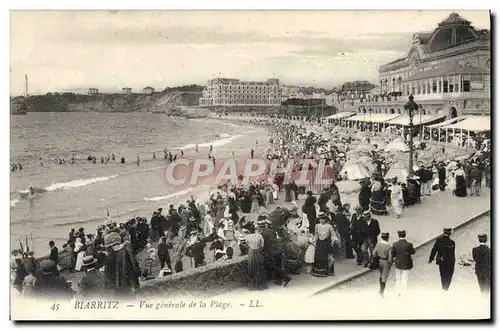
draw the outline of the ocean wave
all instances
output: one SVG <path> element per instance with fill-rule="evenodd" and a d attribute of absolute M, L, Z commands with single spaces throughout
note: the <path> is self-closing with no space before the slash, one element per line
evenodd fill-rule
<path fill-rule="evenodd" d="M 224 138 L 210 142 L 198 144 L 198 147 L 208 147 L 211 145 L 214 147 L 227 145 L 228 144 L 232 142 L 233 140 L 242 136 L 241 134 L 231 136 L 223 133 L 220 137 L 225 136 Z M 189 144 L 182 147 L 176 149 L 186 150 L 184 149 L 192 149 L 196 147 L 196 144 Z"/>
<path fill-rule="evenodd" d="M 98 217 L 82 220 L 76 221 L 51 224 L 51 226 L 57 227 L 61 227 L 71 225 L 85 224 L 100 221 L 104 224 L 108 219 L 107 215 L 106 216 Z M 124 222 L 129 219 L 119 218 L 126 215 L 131 214 L 138 211 L 140 209 L 132 209 L 125 212 L 120 213 L 116 214 L 111 214 L 111 217 L 112 221 L 116 221 L 118 223 Z M 135 215 L 139 216 L 139 213 Z"/>
<path fill-rule="evenodd" d="M 48 192 L 63 189 L 69 189 L 73 188 L 86 186 L 92 184 L 113 179 L 119 176 L 119 174 L 114 175 L 87 179 L 79 179 L 73 180 L 68 182 L 54 183 L 44 189 Z"/>
<path fill-rule="evenodd" d="M 171 199 L 177 197 L 188 194 L 194 190 L 195 189 L 191 187 L 180 191 L 173 194 L 168 195 L 164 196 L 159 196 L 147 198 L 143 198 L 144 201 L 151 201 L 153 202 L 158 201 Z"/>
<path fill-rule="evenodd" d="M 10 207 L 15 207 L 15 206 L 19 201 L 19 199 L 13 199 L 15 200 L 11 200 L 10 203 Z"/>

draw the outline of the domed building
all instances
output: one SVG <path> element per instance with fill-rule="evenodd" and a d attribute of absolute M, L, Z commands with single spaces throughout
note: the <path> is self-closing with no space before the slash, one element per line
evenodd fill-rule
<path fill-rule="evenodd" d="M 489 121 L 491 103 L 490 88 L 491 64 L 490 30 L 476 30 L 470 22 L 456 13 L 452 13 L 438 25 L 434 31 L 415 33 L 405 57 L 397 59 L 379 67 L 379 83 L 378 90 L 373 91 L 365 98 L 358 101 L 354 105 L 356 115 L 347 119 L 351 121 L 371 122 L 379 127 L 393 125 L 408 126 L 408 116 L 404 108 L 410 94 L 414 95 L 414 101 L 421 106 L 414 116 L 414 125 L 426 125 L 444 122 L 442 127 L 450 127 L 472 116 L 483 116 L 482 120 L 473 119 L 467 122 L 484 123 L 477 127 L 470 126 L 470 130 L 483 131 Z"/>

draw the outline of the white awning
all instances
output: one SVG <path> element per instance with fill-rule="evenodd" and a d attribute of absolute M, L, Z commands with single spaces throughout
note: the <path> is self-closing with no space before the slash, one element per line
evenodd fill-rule
<path fill-rule="evenodd" d="M 413 124 L 416 125 L 424 124 L 430 122 L 437 120 L 444 117 L 444 116 L 421 115 L 415 115 L 413 118 Z M 410 118 L 408 115 L 404 114 L 387 122 L 389 124 L 401 125 L 406 126 L 410 125 Z"/>
<path fill-rule="evenodd" d="M 491 125 L 490 116 L 468 116 L 463 120 L 455 124 L 443 127 L 443 128 L 448 129 L 461 129 L 470 131 L 477 132 L 491 131 Z"/>
<path fill-rule="evenodd" d="M 436 128 L 445 126 L 453 124 L 458 121 L 460 121 L 468 117 L 464 116 L 460 116 L 458 117 L 457 117 L 447 120 L 443 122 L 427 126 L 431 128 Z"/>
<path fill-rule="evenodd" d="M 395 114 L 359 114 L 352 117 L 347 118 L 346 120 L 352 121 L 356 121 L 369 122 L 376 123 L 385 122 L 392 119 L 397 117 L 401 115 Z"/>
<path fill-rule="evenodd" d="M 326 119 L 338 119 L 348 117 L 356 114 L 354 113 L 356 112 L 342 112 L 326 117 Z"/>

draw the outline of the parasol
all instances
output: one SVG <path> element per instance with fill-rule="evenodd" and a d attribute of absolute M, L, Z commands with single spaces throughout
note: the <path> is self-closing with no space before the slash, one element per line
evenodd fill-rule
<path fill-rule="evenodd" d="M 390 167 L 388 171 L 384 177 L 385 179 L 389 179 L 398 178 L 398 181 L 403 182 L 405 181 L 409 174 L 408 171 L 408 162 L 400 161 L 398 161 Z M 416 171 L 420 168 L 414 164 L 413 169 L 415 171 Z"/>
<path fill-rule="evenodd" d="M 388 152 L 397 151 L 409 152 L 409 147 L 402 141 L 398 140 L 396 140 L 389 143 L 384 150 Z"/>
<path fill-rule="evenodd" d="M 359 180 L 370 177 L 371 175 L 370 171 L 365 165 L 360 163 L 361 162 L 354 161 L 356 162 L 347 162 L 344 166 L 341 171 L 342 174 L 346 172 L 347 172 L 347 176 L 348 180 Z"/>

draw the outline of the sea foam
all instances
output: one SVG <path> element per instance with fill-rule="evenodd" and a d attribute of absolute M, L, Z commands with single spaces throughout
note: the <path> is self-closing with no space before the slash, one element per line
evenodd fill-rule
<path fill-rule="evenodd" d="M 166 200 L 185 195 L 191 192 L 196 189 L 191 187 L 177 192 L 176 193 L 164 196 L 159 196 L 147 198 L 143 198 L 144 201 L 148 201 L 153 202 L 157 201 Z"/>
<path fill-rule="evenodd" d="M 113 175 L 105 177 L 101 177 L 86 179 L 79 179 L 73 180 L 68 182 L 54 183 L 44 189 L 47 191 L 52 191 L 64 189 L 69 189 L 73 188 L 86 186 L 88 185 L 113 179 L 119 176 L 119 174 L 115 174 L 117 175 Z"/>
<path fill-rule="evenodd" d="M 227 145 L 227 144 L 231 143 L 234 139 L 241 137 L 243 135 L 236 135 L 230 136 L 226 134 L 222 133 L 224 134 L 221 134 L 221 137 L 225 137 L 224 138 L 216 140 L 212 142 L 210 142 L 198 144 L 199 147 L 208 147 L 211 145 L 214 147 Z M 175 149 L 179 149 L 183 150 L 188 149 L 192 149 L 196 147 L 196 144 L 189 144 L 182 147 Z"/>

